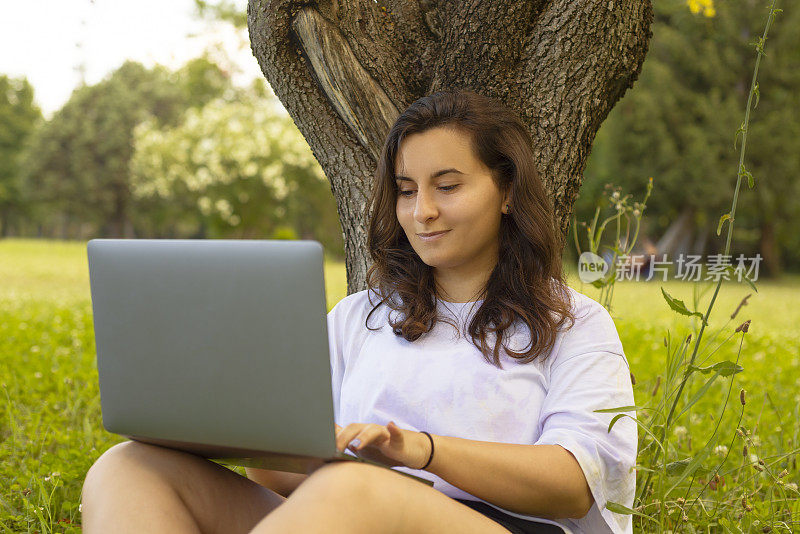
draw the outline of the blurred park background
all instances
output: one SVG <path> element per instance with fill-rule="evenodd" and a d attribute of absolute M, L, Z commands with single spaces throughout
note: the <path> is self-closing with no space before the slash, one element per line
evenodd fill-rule
<path fill-rule="evenodd" d="M 77 0 L 59 3 L 6 3 L 0 20 L 0 532 L 80 532 L 80 486 L 89 467 L 104 450 L 123 439 L 102 428 L 85 241 L 100 237 L 151 238 L 316 239 L 325 246 L 328 309 L 347 293 L 342 234 L 331 188 L 305 141 L 265 81 L 250 51 L 245 21 L 246 0 L 218 3 L 195 0 L 120 2 L 109 0 Z M 715 234 L 720 216 L 730 209 L 738 164 L 735 134 L 742 121 L 755 57 L 754 45 L 767 14 L 762 1 L 656 0 L 652 40 L 639 80 L 610 113 L 596 137 L 575 209 L 576 221 L 590 221 L 598 205 L 608 209 L 609 183 L 641 201 L 650 177 L 654 184 L 637 241 L 642 252 L 708 255 L 723 252 L 724 240 Z M 746 161 L 756 187 L 741 186 L 731 253 L 763 257 L 756 295 L 744 284 L 724 283 L 700 366 L 712 357 L 738 361 L 746 370 L 736 381 L 752 395 L 740 421 L 724 417 L 729 434 L 745 424 L 760 441 L 750 452 L 787 470 L 793 505 L 789 515 L 800 523 L 797 459 L 800 414 L 800 314 L 795 303 L 800 290 L 800 149 L 800 8 L 788 2 L 771 32 L 759 75 L 758 105 L 751 115 Z M 666 283 L 618 282 L 613 315 L 636 381 L 637 405 L 655 397 L 662 379 L 666 338 L 683 339 L 694 330 L 662 302 L 661 286 L 696 310 L 709 301 L 711 285 L 670 280 Z M 716 403 L 731 393 L 718 381 L 676 429 L 670 457 L 690 457 L 715 421 Z M 729 475 L 719 485 L 725 516 L 740 512 L 741 488 L 753 481 Z M 779 518 L 769 484 L 758 478 L 762 498 L 751 502 L 760 518 Z M 575 277 L 575 250 L 570 237 L 564 252 L 570 285 L 596 299 L 596 291 Z M 722 346 L 737 323 L 753 319 L 741 359 L 736 346 Z M 737 449 L 735 459 L 719 454 L 720 463 L 744 462 Z"/>
<path fill-rule="evenodd" d="M 246 1 L 214 3 L 195 0 L 171 3 L 171 19 L 129 31 L 140 49 L 104 42 L 99 27 L 114 32 L 129 9 L 147 18 L 147 8 L 87 0 L 65 7 L 61 35 L 38 54 L 52 54 L 54 46 L 70 49 L 59 72 L 45 63 L 37 67 L 35 85 L 25 76 L 36 61 L 35 52 L 26 61 L 24 44 L 10 48 L 13 33 L 6 32 L 0 63 L 0 236 L 84 241 L 94 237 L 165 238 L 299 238 L 320 240 L 331 258 L 343 258 L 342 234 L 329 185 L 304 140 L 264 80 L 250 51 L 245 22 Z M 729 208 L 737 164 L 734 135 L 740 125 L 752 71 L 750 50 L 763 22 L 764 6 L 756 1 L 714 3 L 662 0 L 655 3 L 654 35 L 639 80 L 611 112 L 597 135 L 575 211 L 578 221 L 590 219 L 608 183 L 640 198 L 650 176 L 655 184 L 638 241 L 646 252 L 708 254 L 720 252 L 721 241 L 713 239 L 719 216 Z M 758 187 L 741 191 L 732 253 L 763 257 L 760 277 L 800 270 L 800 235 L 795 231 L 800 221 L 800 151 L 796 150 L 800 131 L 800 11 L 788 8 L 771 36 L 760 79 L 759 104 L 754 113 L 748 139 L 748 166 Z M 5 26 L 22 28 L 33 6 L 6 8 Z M 567 258 L 572 259 L 574 248 L 566 247 Z M 50 79 L 40 69 L 53 70 Z M 46 107 L 38 95 L 47 95 Z"/>

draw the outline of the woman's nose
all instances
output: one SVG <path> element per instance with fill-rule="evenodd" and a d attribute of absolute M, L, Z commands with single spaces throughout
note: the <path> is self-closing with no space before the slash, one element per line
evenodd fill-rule
<path fill-rule="evenodd" d="M 435 204 L 434 200 L 431 196 L 419 189 L 416 196 L 416 201 L 414 213 L 415 220 L 421 223 L 425 223 L 438 215 L 438 210 Z"/>

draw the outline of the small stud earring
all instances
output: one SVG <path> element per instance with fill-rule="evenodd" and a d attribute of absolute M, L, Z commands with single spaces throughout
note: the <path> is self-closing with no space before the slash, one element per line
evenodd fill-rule
<path fill-rule="evenodd" d="M 507 214 L 510 214 L 511 210 L 510 205 L 508 204 L 506 204 L 507 212 Z"/>

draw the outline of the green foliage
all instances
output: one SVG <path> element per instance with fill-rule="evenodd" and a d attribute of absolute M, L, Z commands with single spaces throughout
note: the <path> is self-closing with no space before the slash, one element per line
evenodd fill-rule
<path fill-rule="evenodd" d="M 606 263 L 607 270 L 605 274 L 592 282 L 593 286 L 600 289 L 599 302 L 610 311 L 614 287 L 618 274 L 618 264 L 623 269 L 639 269 L 631 263 L 631 253 L 636 244 L 645 210 L 653 188 L 653 181 L 650 177 L 643 201 L 628 203 L 632 200 L 631 195 L 624 195 L 619 187 L 606 186 L 606 194 L 610 213 L 607 217 L 601 205 L 597 206 L 591 223 L 573 221 L 572 228 L 575 245 L 579 260 L 582 252 L 578 231 L 579 226 L 585 229 L 588 246 L 587 251 L 603 259 Z M 609 223 L 615 231 L 615 236 L 610 246 L 603 244 L 604 235 Z"/>
<path fill-rule="evenodd" d="M 19 169 L 19 159 L 25 144 L 42 119 L 41 111 L 33 100 L 34 89 L 26 79 L 13 79 L 0 74 L 0 235 L 7 235 L 9 221 L 13 215 L 19 216 L 23 214 L 24 204 Z"/>
<path fill-rule="evenodd" d="M 609 429 L 622 417 L 631 417 L 644 432 L 640 437 L 637 462 L 637 493 L 632 510 L 615 502 L 605 505 L 614 512 L 633 515 L 634 530 L 656 528 L 657 532 L 681 530 L 695 531 L 723 527 L 725 532 L 749 532 L 763 524 L 762 532 L 794 531 L 793 509 L 797 507 L 797 484 L 782 480 L 795 468 L 799 449 L 796 436 L 773 456 L 765 456 L 747 428 L 741 425 L 745 415 L 746 391 L 740 389 L 740 410 L 728 410 L 734 382 L 745 369 L 740 363 L 746 335 L 750 336 L 750 318 L 732 331 L 729 325 L 752 295 L 746 295 L 724 324 L 712 334 L 710 318 L 722 286 L 722 277 L 715 284 L 702 288 L 699 283 L 694 286 L 694 300 L 691 309 L 661 286 L 661 293 L 671 310 L 680 316 L 699 319 L 690 324 L 691 333 L 675 343 L 669 331 L 664 339 L 666 362 L 661 397 L 656 396 L 662 381 L 660 374 L 647 402 L 636 399 L 636 407 L 611 407 L 599 411 L 607 413 L 638 410 L 638 417 L 620 413 L 612 419 Z M 760 63 L 764 55 L 764 45 L 776 12 L 773 0 L 763 33 L 756 47 L 757 55 L 748 94 L 744 120 L 736 135 L 742 135 L 731 208 L 719 220 L 717 234 L 726 220 L 729 224 L 722 254 L 729 255 L 740 192 L 745 178 L 751 188 L 755 183 L 744 165 L 751 109 L 755 100 Z M 685 417 L 695 415 L 702 405 L 712 415 L 708 427 L 700 432 L 693 451 L 687 456 L 672 445 L 677 432 L 679 441 L 686 434 L 686 427 L 675 425 Z M 728 463 L 730 452 L 740 438 L 743 462 L 737 467 Z M 716 499 L 714 494 L 732 473 L 736 484 L 729 484 L 726 499 Z M 734 349 L 736 356 L 706 366 L 707 359 L 728 355 Z M 769 500 L 770 506 L 759 508 L 748 503 L 749 499 Z M 696 375 L 711 375 L 692 393 Z M 699 311 L 704 294 L 713 288 L 704 313 Z M 713 396 L 718 379 L 724 379 L 721 395 Z M 738 348 L 729 347 L 727 343 L 733 337 L 738 337 Z M 737 520 L 722 524 L 721 518 Z M 778 411 L 772 399 L 769 404 Z M 784 469 L 775 474 L 778 465 Z M 739 483 L 741 476 L 749 477 Z M 739 501 L 742 506 L 730 505 Z"/>
<path fill-rule="evenodd" d="M 743 104 L 751 85 L 752 63 L 742 59 L 751 57 L 760 36 L 765 9 L 762 2 L 716 2 L 713 18 L 691 14 L 683 0 L 661 0 L 654 3 L 656 15 L 650 49 L 637 82 L 611 112 L 598 133 L 585 173 L 585 183 L 575 207 L 580 219 L 590 219 L 604 183 L 613 182 L 636 196 L 644 192 L 641 176 L 657 176 L 659 195 L 651 200 L 648 225 L 642 231 L 656 239 L 685 210 L 692 212 L 695 230 L 713 235 L 718 223 L 718 217 L 731 203 L 731 177 L 736 178 L 738 151 L 733 142 L 733 131 L 740 145 Z M 795 148 L 800 134 L 800 122 L 792 111 L 800 108 L 800 46 L 800 9 L 787 9 L 781 24 L 772 31 L 766 45 L 769 49 L 755 97 L 758 101 L 758 118 L 749 125 L 748 164 L 741 174 L 760 187 L 742 193 L 741 209 L 736 221 L 753 230 L 738 233 L 732 251 L 751 255 L 761 250 L 766 269 L 782 263 L 800 269 L 800 237 L 795 229 L 800 219 L 800 152 Z M 776 239 L 776 256 L 769 255 L 771 229 Z"/>
<path fill-rule="evenodd" d="M 36 133 L 27 155 L 24 170 L 28 199 L 36 206 L 35 217 L 46 224 L 55 213 L 96 224 L 105 235 L 122 236 L 131 217 L 128 164 L 133 152 L 132 135 L 134 127 L 145 119 L 151 118 L 161 124 L 175 124 L 183 113 L 185 89 L 175 83 L 169 72 L 161 66 L 150 70 L 137 63 L 128 61 L 99 84 L 77 88 L 65 106 Z"/>
<path fill-rule="evenodd" d="M 703 314 L 699 312 L 695 311 L 696 312 L 689 311 L 683 301 L 672 297 L 662 288 L 662 294 L 664 298 L 667 302 L 671 309 L 682 315 L 689 316 L 699 316 L 703 321 Z"/>
<path fill-rule="evenodd" d="M 195 6 L 197 11 L 200 15 L 211 19 L 222 20 L 230 23 L 237 28 L 246 28 L 247 24 L 246 12 L 237 8 L 235 4 L 229 0 L 218 0 L 214 1 L 202 0 L 195 0 Z"/>
<path fill-rule="evenodd" d="M 236 97 L 236 92 L 232 86 L 229 75 L 210 59 L 207 51 L 201 56 L 190 60 L 182 67 L 170 76 L 174 84 L 178 86 L 182 93 L 183 106 L 187 108 L 201 108 L 207 103 L 217 98 L 224 97 L 231 99 Z"/>
<path fill-rule="evenodd" d="M 34 223 L 48 235 L 55 233 L 46 229 L 62 228 L 63 238 L 77 236 L 181 238 L 266 238 L 293 235 L 302 239 L 317 239 L 333 253 L 343 257 L 343 238 L 331 189 L 305 141 L 262 79 L 245 88 L 233 87 L 227 74 L 205 54 L 173 72 L 159 66 L 149 70 L 134 62 L 127 62 L 100 83 L 78 88 L 64 107 L 34 132 L 23 155 L 21 169 L 13 171 L 22 188 L 12 201 L 17 205 L 24 201 L 30 208 L 23 220 L 30 236 Z M 0 177 L 0 208 L 3 202 L 3 184 L 10 181 Z"/>
<path fill-rule="evenodd" d="M 266 237 L 285 237 L 287 228 L 301 238 L 315 238 L 331 251 L 337 253 L 343 249 L 342 233 L 329 184 L 302 136 L 289 116 L 279 110 L 276 98 L 267 99 L 241 91 L 235 101 L 216 99 L 200 109 L 190 109 L 181 123 L 173 127 L 162 127 L 154 121 L 146 121 L 136 129 L 134 140 L 136 151 L 130 165 L 134 197 L 143 205 L 149 206 L 146 220 L 140 221 L 150 234 L 163 235 L 181 219 L 185 223 L 191 214 L 205 236 L 218 238 L 227 237 L 261 238 Z"/>

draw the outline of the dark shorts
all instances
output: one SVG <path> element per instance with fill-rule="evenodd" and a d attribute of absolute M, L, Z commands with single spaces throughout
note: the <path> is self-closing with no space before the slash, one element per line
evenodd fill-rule
<path fill-rule="evenodd" d="M 504 527 L 513 534 L 564 534 L 563 529 L 555 525 L 525 520 L 502 512 L 484 502 L 471 500 L 454 499 L 464 504 L 495 521 Z"/>

